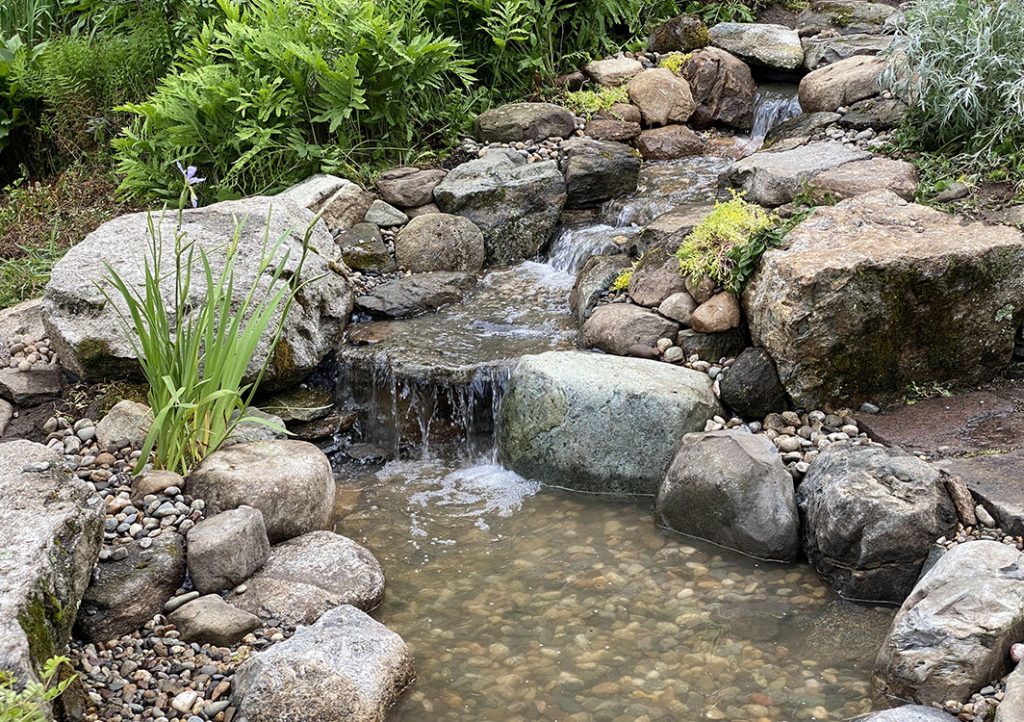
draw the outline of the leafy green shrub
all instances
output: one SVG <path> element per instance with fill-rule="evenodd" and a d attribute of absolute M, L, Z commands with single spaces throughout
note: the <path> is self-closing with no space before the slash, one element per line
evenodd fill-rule
<path fill-rule="evenodd" d="M 713 211 L 686 236 L 677 252 L 681 273 L 696 280 L 706 277 L 733 293 L 739 293 L 743 285 L 755 269 L 763 253 L 780 239 L 770 233 L 779 223 L 779 217 L 735 193 L 728 202 L 717 202 Z"/>
<path fill-rule="evenodd" d="M 61 679 L 61 670 L 66 667 L 70 669 L 70 661 L 67 657 L 57 656 L 45 661 L 39 682 L 29 682 L 19 692 L 14 676 L 6 670 L 0 670 L 0 722 L 49 722 L 50 718 L 46 711 L 50 703 L 61 695 L 77 676 L 71 673 Z"/>
<path fill-rule="evenodd" d="M 1024 142 L 1024 35 L 1024 5 L 1020 2 L 974 2 L 970 0 L 919 0 L 907 10 L 902 48 L 894 52 L 884 80 L 900 96 L 909 99 L 910 107 L 902 129 L 916 147 L 965 152 L 978 155 L 1016 153 Z"/>
<path fill-rule="evenodd" d="M 590 116 L 602 110 L 607 110 L 617 104 L 630 102 L 626 85 L 620 86 L 601 86 L 596 90 L 582 90 L 565 93 L 564 106 L 579 115 Z"/>
<path fill-rule="evenodd" d="M 687 2 L 684 8 L 685 13 L 697 15 L 709 26 L 722 22 L 741 22 L 750 23 L 756 20 L 756 10 L 760 4 L 757 0 L 746 2 L 742 0 L 715 0 L 708 2 L 701 0 L 692 0 Z"/>
<path fill-rule="evenodd" d="M 614 280 L 610 288 L 611 291 L 616 292 L 622 292 L 627 290 L 631 281 L 635 268 L 631 266 L 630 268 L 624 269 Z"/>

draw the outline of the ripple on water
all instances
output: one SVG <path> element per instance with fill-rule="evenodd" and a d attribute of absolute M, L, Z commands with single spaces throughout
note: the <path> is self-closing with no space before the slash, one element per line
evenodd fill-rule
<path fill-rule="evenodd" d="M 405 638 L 415 653 L 419 681 L 394 712 L 394 720 L 630 720 L 743 720 L 752 722 L 847 718 L 870 708 L 870 669 L 891 618 L 891 611 L 853 607 L 832 597 L 808 567 L 765 564 L 659 530 L 653 523 L 648 503 L 621 503 L 552 491 L 493 464 L 461 465 L 427 461 L 391 463 L 379 471 L 342 484 L 361 488 L 359 507 L 338 523 L 338 531 L 361 541 L 379 558 L 389 578 L 386 600 L 376 615 Z"/>

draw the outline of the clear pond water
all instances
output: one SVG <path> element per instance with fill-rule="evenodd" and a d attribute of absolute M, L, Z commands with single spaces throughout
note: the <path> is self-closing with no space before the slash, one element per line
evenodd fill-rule
<path fill-rule="evenodd" d="M 353 510 L 338 522 L 337 530 L 365 544 L 383 564 L 388 580 L 385 602 L 374 614 L 406 640 L 415 655 L 418 680 L 391 715 L 395 721 L 466 720 L 497 722 L 544 720 L 638 722 L 645 720 L 741 720 L 745 722 L 844 719 L 870 709 L 870 671 L 893 611 L 862 607 L 836 600 L 806 565 L 767 565 L 655 527 L 648 500 L 621 502 L 545 489 L 489 462 L 471 464 L 430 460 L 395 462 L 357 476 L 343 469 L 342 496 Z"/>

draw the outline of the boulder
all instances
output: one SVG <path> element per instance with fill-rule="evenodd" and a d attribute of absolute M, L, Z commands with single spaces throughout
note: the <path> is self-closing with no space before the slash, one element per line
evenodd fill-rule
<path fill-rule="evenodd" d="M 238 445 L 209 454 L 192 472 L 187 481 L 189 494 L 205 501 L 207 515 L 212 516 L 227 510 L 248 506 L 261 511 L 269 540 L 274 543 L 328 527 L 334 502 L 335 485 L 331 466 L 326 456 L 315 446 L 306 442 L 290 440 L 272 440 Z"/>
<path fill-rule="evenodd" d="M 772 441 L 763 435 L 755 435 L 745 430 L 725 430 L 712 432 L 689 434 L 683 437 L 658 492 L 655 509 L 658 521 L 670 528 L 758 558 L 794 562 L 799 552 L 799 519 L 793 491 L 793 478 L 786 469 Z"/>
<path fill-rule="evenodd" d="M 790 141 L 793 146 L 808 142 L 812 137 L 840 120 L 841 116 L 837 113 L 802 113 L 772 127 L 768 132 L 763 146 L 766 150 L 778 144 L 785 144 L 784 141 Z"/>
<path fill-rule="evenodd" d="M 694 53 L 683 69 L 683 76 L 688 82 L 697 106 L 689 122 L 697 127 L 706 127 L 717 123 L 743 130 L 751 129 L 753 121 L 754 98 L 757 88 L 749 68 L 744 62 L 720 48 L 705 48 Z"/>
<path fill-rule="evenodd" d="M 647 47 L 648 52 L 663 54 L 673 52 L 690 52 L 707 46 L 711 40 L 707 27 L 698 16 L 690 14 L 683 14 L 657 25 L 650 34 Z"/>
<path fill-rule="evenodd" d="M 348 180 L 330 174 L 315 174 L 279 193 L 275 198 L 293 203 L 303 208 L 315 211 L 326 201 L 341 190 L 348 189 L 361 190 L 357 185 Z"/>
<path fill-rule="evenodd" d="M 829 400 L 860 401 L 903 392 L 908 383 L 953 382 L 966 385 L 981 382 L 999 372 L 1012 357 L 1014 334 L 1024 317 L 1020 301 L 1024 271 L 1024 235 L 1009 227 L 967 223 L 930 208 L 909 203 L 888 191 L 875 191 L 817 210 L 787 236 L 786 248 L 767 252 L 744 292 L 743 302 L 753 339 L 774 358 L 783 384 L 798 406 L 815 408 Z"/>
<path fill-rule="evenodd" d="M 785 390 L 780 381 L 773 361 L 763 349 L 750 347 L 742 351 L 720 382 L 721 396 L 723 403 L 744 418 L 761 420 L 770 413 L 783 411 L 788 407 Z"/>
<path fill-rule="evenodd" d="M 662 126 L 668 123 L 684 123 L 689 119 L 696 107 L 689 84 L 666 68 L 655 68 L 644 70 L 632 78 L 627 86 L 630 100 L 640 111 L 644 126 Z"/>
<path fill-rule="evenodd" d="M 622 56 L 592 61 L 584 66 L 583 71 L 593 82 L 607 86 L 619 86 L 643 70 L 643 66 L 638 60 Z"/>
<path fill-rule="evenodd" d="M 899 16 L 897 8 L 889 4 L 872 2 L 865 0 L 812 0 L 797 18 L 797 30 L 801 37 L 822 34 L 856 35 L 863 34 L 892 34 L 895 30 L 895 25 L 890 22 Z"/>
<path fill-rule="evenodd" d="M 912 589 L 933 542 L 956 528 L 957 517 L 953 504 L 946 492 L 941 472 L 927 463 L 897 448 L 836 444 L 823 450 L 811 464 L 797 492 L 797 500 L 805 520 L 805 549 L 811 564 L 836 592 L 849 599 L 882 602 L 901 602 Z"/>
<path fill-rule="evenodd" d="M 331 610 L 314 625 L 298 630 L 293 637 L 251 657 L 238 670 L 233 681 L 232 704 L 238 711 L 238 722 L 282 722 L 286 720 L 315 720 L 319 722 L 384 722 L 389 709 L 415 678 L 411 653 L 399 636 L 354 607 L 345 605 Z"/>
<path fill-rule="evenodd" d="M 262 404 L 266 411 L 275 415 L 287 423 L 296 422 L 308 422 L 328 417 L 335 411 L 333 391 L 317 386 L 300 386 L 274 395 L 266 399 Z"/>
<path fill-rule="evenodd" d="M 876 690 L 880 695 L 921 704 L 942 704 L 949 700 L 966 703 L 972 694 L 1008 673 L 1010 645 L 1020 641 L 1024 632 L 1024 577 L 1021 572 L 1024 558 L 1014 547 L 993 541 L 968 541 L 947 551 L 923 577 L 900 608 L 876 662 L 874 676 Z"/>
<path fill-rule="evenodd" d="M 432 203 L 433 199 L 433 190 L 448 173 L 442 169 L 421 169 L 413 167 L 399 167 L 388 170 L 381 174 L 377 181 L 377 187 L 383 200 L 397 207 L 405 209 L 419 207 Z"/>
<path fill-rule="evenodd" d="M 522 141 L 540 141 L 554 137 L 567 138 L 575 132 L 575 118 L 571 112 L 562 107 L 549 103 L 537 103 L 525 102 L 504 105 L 484 112 L 476 119 L 476 136 L 484 142 L 503 143 L 512 143 Z"/>
<path fill-rule="evenodd" d="M 372 205 L 377 198 L 374 194 L 346 180 L 342 186 L 321 203 L 312 208 L 321 215 L 326 226 L 334 232 L 347 230 L 360 223 L 365 222 L 366 215 Z"/>
<path fill-rule="evenodd" d="M 704 141 L 691 129 L 682 125 L 673 125 L 665 127 L 642 131 L 636 141 L 636 146 L 644 160 L 672 160 L 702 154 L 705 146 Z"/>
<path fill-rule="evenodd" d="M 147 405 L 126 399 L 118 402 L 110 409 L 96 425 L 96 439 L 100 449 L 106 450 L 112 447 L 119 447 L 126 442 L 135 449 L 140 448 L 148 433 L 153 420 L 153 415 L 151 410 Z"/>
<path fill-rule="evenodd" d="M 894 40 L 890 35 L 862 34 L 840 35 L 827 34 L 801 38 L 804 52 L 804 67 L 808 72 L 854 56 L 869 56 L 882 54 Z"/>
<path fill-rule="evenodd" d="M 697 307 L 695 300 L 686 291 L 680 291 L 672 294 L 665 298 L 658 307 L 659 314 L 677 322 L 682 326 L 686 327 L 690 325 L 693 312 Z"/>
<path fill-rule="evenodd" d="M 684 280 L 680 272 L 678 259 L 673 256 L 669 256 L 660 262 L 653 259 L 639 264 L 631 276 L 628 289 L 629 296 L 638 305 L 652 308 L 657 307 L 666 299 L 673 294 L 685 292 L 685 285 Z"/>
<path fill-rule="evenodd" d="M 1024 666 L 1018 665 L 1015 670 L 1009 674 L 1005 682 L 1006 686 L 1005 695 L 996 710 L 994 722 L 1015 722 L 1024 719 Z"/>
<path fill-rule="evenodd" d="M 674 254 L 683 240 L 713 209 L 715 205 L 705 202 L 686 202 L 654 218 L 632 240 L 627 250 L 631 254 L 639 257 L 657 248 L 665 253 Z"/>
<path fill-rule="evenodd" d="M 881 157 L 875 157 L 870 159 L 851 162 L 820 174 L 808 181 L 807 188 L 816 196 L 826 196 L 834 200 L 841 200 L 879 189 L 886 189 L 907 200 L 913 200 L 918 184 L 918 176 L 916 168 L 910 162 Z"/>
<path fill-rule="evenodd" d="M 565 177 L 567 192 L 566 208 L 587 208 L 596 206 L 609 199 L 636 192 L 641 163 L 640 158 L 635 150 L 621 143 L 595 140 L 588 138 L 572 138 L 562 146 L 561 167 Z"/>
<path fill-rule="evenodd" d="M 260 626 L 260 619 L 252 614 L 243 611 L 227 603 L 218 594 L 208 594 L 191 601 L 174 610 L 168 617 L 168 621 L 176 627 L 184 641 L 223 647 L 231 647 L 240 642 L 248 634 Z"/>
<path fill-rule="evenodd" d="M 409 219 L 407 215 L 390 204 L 376 198 L 371 204 L 364 217 L 365 223 L 371 223 L 381 228 L 390 228 L 404 225 Z"/>
<path fill-rule="evenodd" d="M 716 294 L 696 308 L 691 317 L 690 325 L 696 331 L 703 333 L 720 333 L 740 326 L 742 320 L 739 300 L 733 293 L 724 291 Z"/>
<path fill-rule="evenodd" d="M 641 132 L 641 126 L 636 122 L 610 118 L 593 118 L 587 124 L 584 130 L 585 136 L 601 141 L 626 142 L 637 138 Z"/>
<path fill-rule="evenodd" d="M 483 268 L 485 250 L 483 233 L 470 219 L 461 216 L 439 213 L 416 217 L 399 231 L 395 239 L 395 250 L 397 261 L 403 268 L 416 273 L 439 271 L 477 272 Z"/>
<path fill-rule="evenodd" d="M 0 547 L 3 551 L 3 562 L 0 566 L 0 669 L 12 674 L 19 685 L 36 681 L 44 663 L 53 655 L 64 654 L 79 603 L 87 587 L 103 539 L 104 503 L 86 483 L 71 476 L 64 468 L 62 456 L 40 444 L 23 439 L 0 443 L 0 531 Z"/>
<path fill-rule="evenodd" d="M 148 470 L 133 480 L 131 486 L 131 501 L 137 506 L 145 504 L 144 500 L 146 496 L 151 495 L 164 494 L 170 487 L 175 487 L 181 490 L 185 485 L 184 478 L 178 473 L 166 470 Z"/>
<path fill-rule="evenodd" d="M 41 298 L 26 300 L 6 308 L 0 309 L 0 339 L 7 339 L 16 335 L 27 336 L 34 338 L 44 338 L 46 333 L 43 325 L 41 308 L 43 303 Z"/>
<path fill-rule="evenodd" d="M 105 642 L 133 632 L 162 611 L 164 605 L 184 582 L 186 569 L 185 544 L 183 537 L 176 532 L 164 530 L 159 536 L 152 538 L 149 548 L 143 548 L 144 539 L 131 541 L 124 545 L 128 552 L 127 557 L 119 560 L 110 559 L 99 563 L 80 606 L 75 624 L 76 636 L 95 642 Z"/>
<path fill-rule="evenodd" d="M 801 106 L 805 112 L 835 112 L 840 108 L 879 94 L 879 78 L 886 66 L 886 59 L 878 57 L 858 55 L 833 63 L 809 73 L 801 80 L 799 88 L 799 98 Z"/>
<path fill-rule="evenodd" d="M 736 162 L 726 174 L 728 182 L 743 192 L 748 201 L 767 206 L 778 206 L 792 201 L 803 189 L 805 184 L 819 174 L 839 167 L 849 162 L 870 159 L 871 153 L 834 141 L 819 141 L 787 150 L 758 152 Z"/>
<path fill-rule="evenodd" d="M 1004 454 L 985 454 L 944 460 L 936 464 L 952 476 L 959 477 L 967 486 L 973 496 L 991 515 L 1001 529 L 1012 536 L 1024 536 L 1024 473 L 1024 450 L 1017 450 Z M 1001 423 L 995 414 L 982 407 L 985 421 L 992 419 L 996 424 Z"/>
<path fill-rule="evenodd" d="M 435 188 L 434 194 L 438 206 L 443 212 L 465 216 L 475 223 L 484 234 L 486 263 L 494 265 L 505 265 L 533 257 L 551 240 L 566 200 L 566 190 L 564 177 L 554 161 L 529 164 L 519 155 L 511 152 L 493 151 L 481 158 L 458 166 Z"/>
<path fill-rule="evenodd" d="M 597 306 L 601 299 L 609 290 L 614 281 L 631 265 L 628 256 L 620 254 L 607 256 L 593 256 L 588 259 L 578 274 L 573 288 L 570 294 L 569 303 L 577 326 L 581 327 Z"/>
<path fill-rule="evenodd" d="M 851 105 L 848 111 L 838 119 L 839 125 L 857 130 L 872 129 L 876 131 L 886 130 L 896 127 L 907 111 L 907 104 L 901 100 L 894 98 L 871 97 L 857 102 Z"/>
<path fill-rule="evenodd" d="M 903 705 L 898 707 L 871 713 L 857 717 L 851 722 L 958 722 L 956 718 L 936 708 L 922 705 Z"/>
<path fill-rule="evenodd" d="M 654 348 L 660 338 L 671 338 L 679 331 L 679 325 L 645 308 L 625 303 L 612 303 L 596 307 L 583 325 L 582 332 L 582 345 L 587 348 L 596 348 L 607 353 L 622 356 L 629 354 L 630 348 L 639 344 Z"/>
<path fill-rule="evenodd" d="M 312 624 L 326 611 L 341 604 L 350 604 L 367 611 L 377 607 L 383 599 L 385 582 L 383 570 L 370 552 L 352 540 L 329 531 L 319 531 L 306 534 L 273 547 L 264 567 L 246 582 L 247 589 L 244 594 L 233 593 L 228 596 L 228 601 L 239 608 L 265 619 L 278 619 L 289 625 Z"/>
<path fill-rule="evenodd" d="M 61 366 L 57 364 L 35 364 L 29 372 L 23 372 L 16 368 L 8 367 L 0 368 L 0 397 L 23 407 L 35 406 L 54 399 L 61 394 L 63 387 L 63 374 Z"/>
<path fill-rule="evenodd" d="M 357 297 L 356 302 L 358 308 L 374 315 L 390 318 L 409 318 L 434 311 L 444 306 L 461 301 L 463 296 L 476 282 L 475 274 L 467 273 L 438 271 L 404 276 L 373 287 L 367 294 Z"/>
<path fill-rule="evenodd" d="M 680 436 L 702 429 L 707 419 L 722 411 L 705 374 L 661 362 L 577 352 L 551 352 L 523 358 L 514 370 L 501 407 L 499 429 L 499 455 L 504 464 L 521 475 L 550 485 L 583 491 L 619 494 L 654 494 L 663 479 Z"/>
<path fill-rule="evenodd" d="M 109 281 L 105 264 L 110 264 L 131 288 L 143 288 L 145 259 L 149 259 L 151 242 L 147 213 L 134 213 L 106 222 L 75 246 L 57 263 L 44 293 L 43 310 L 47 333 L 64 366 L 88 382 L 141 374 L 132 346 L 124 332 L 119 313 L 128 310 Z M 330 267 L 337 250 L 324 224 L 317 223 L 310 234 L 310 251 L 302 268 L 300 289 L 286 317 L 278 346 L 271 348 L 278 322 L 272 319 L 257 346 L 247 369 L 247 379 L 254 379 L 264 361 L 271 360 L 262 381 L 267 388 L 302 379 L 337 345 L 352 307 L 352 294 L 346 279 Z M 267 284 L 267 274 L 257 277 L 266 238 L 284 240 L 273 255 L 280 262 L 288 252 L 287 271 L 278 283 L 289 283 L 302 253 L 303 237 L 313 218 L 310 212 L 288 200 L 257 197 L 183 211 L 181 228 L 188 240 L 207 253 L 215 276 L 224 268 L 227 240 L 234 236 L 237 219 L 242 221 L 235 264 L 233 302 L 237 305 L 256 283 L 256 299 L 264 298 L 278 289 Z M 163 236 L 161 263 L 166 276 L 162 286 L 165 302 L 173 303 L 174 238 L 177 225 L 177 213 L 168 213 L 153 220 Z M 200 271 L 193 273 L 188 303 L 198 306 L 206 296 L 205 278 Z"/>
<path fill-rule="evenodd" d="M 189 572 L 194 586 L 200 593 L 207 594 L 224 590 L 239 585 L 262 567 L 270 552 L 270 544 L 261 512 L 249 506 L 242 506 L 235 509 L 229 509 L 199 522 L 187 533 L 187 560 Z"/>
<path fill-rule="evenodd" d="M 752 65 L 778 70 L 793 71 L 803 64 L 803 51 L 799 37 L 796 32 L 782 25 L 759 23 L 745 23 L 727 22 L 717 24 L 709 30 L 711 45 L 723 49 Z"/>
<path fill-rule="evenodd" d="M 255 407 L 249 407 L 244 413 L 245 420 L 237 423 L 231 433 L 225 440 L 220 448 L 225 449 L 233 445 L 287 438 L 287 430 L 283 420 L 279 417 L 265 412 Z M 236 410 L 232 412 L 231 419 L 232 423 L 238 420 L 243 414 Z"/>
<path fill-rule="evenodd" d="M 631 123 L 641 124 L 642 119 L 642 115 L 639 109 L 634 105 L 627 103 L 615 103 L 610 108 L 599 110 L 593 114 L 592 118 L 598 120 L 606 120 L 611 119 L 625 121 Z"/>
<path fill-rule="evenodd" d="M 700 359 L 716 363 L 721 359 L 736 356 L 748 346 L 748 339 L 745 331 L 742 327 L 719 333 L 703 333 L 688 329 L 683 329 L 677 337 L 677 344 L 683 351 L 686 357 L 697 355 Z"/>
<path fill-rule="evenodd" d="M 341 251 L 341 258 L 349 268 L 360 272 L 391 273 L 397 270 L 397 266 L 382 238 L 377 226 L 371 223 L 362 222 L 355 225 L 347 231 L 343 231 L 336 236 L 335 240 Z"/>

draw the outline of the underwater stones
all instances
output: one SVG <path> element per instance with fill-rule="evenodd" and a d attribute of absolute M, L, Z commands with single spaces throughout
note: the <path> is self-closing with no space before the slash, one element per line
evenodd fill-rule
<path fill-rule="evenodd" d="M 683 69 L 683 77 L 688 81 L 697 106 L 689 122 L 698 127 L 705 127 L 712 124 L 719 123 L 743 130 L 751 128 L 753 120 L 754 97 L 757 89 L 749 67 L 742 61 L 721 48 L 705 48 L 694 53 Z"/>
<path fill-rule="evenodd" d="M 617 86 L 625 82 L 643 70 L 643 66 L 638 60 L 622 56 L 591 61 L 584 66 L 583 71 L 591 80 L 600 85 Z"/>
<path fill-rule="evenodd" d="M 654 348 L 660 338 L 671 338 L 679 331 L 679 325 L 675 322 L 665 318 L 655 312 L 636 305 L 623 303 L 613 303 L 596 307 L 582 327 L 582 342 L 585 347 L 596 348 L 608 353 L 622 356 L 630 354 L 630 348 L 638 344 Z"/>
<path fill-rule="evenodd" d="M 232 593 L 227 600 L 239 608 L 265 619 L 280 619 L 289 624 L 312 624 L 327 610 L 342 604 L 349 604 L 368 611 L 379 605 L 384 595 L 385 577 L 380 565 L 369 551 L 352 540 L 329 531 L 316 531 L 274 546 L 261 570 L 246 581 L 247 589 L 244 594 Z"/>
<path fill-rule="evenodd" d="M 750 347 L 741 352 L 720 383 L 722 402 L 745 418 L 762 419 L 770 413 L 783 411 L 787 406 L 787 399 L 785 391 L 781 384 L 773 361 L 763 349 Z"/>
<path fill-rule="evenodd" d="M 195 587 L 200 593 L 207 594 L 237 586 L 261 568 L 270 553 L 270 544 L 261 512 L 249 506 L 242 506 L 235 509 L 229 509 L 201 521 L 187 533 L 187 558 L 189 572 Z"/>
<path fill-rule="evenodd" d="M 506 265 L 535 256 L 552 238 L 567 197 L 564 177 L 553 160 L 529 165 L 524 158 L 510 151 L 490 151 L 483 157 L 461 165 L 452 170 L 434 190 L 434 196 L 440 211 L 464 216 L 474 222 L 484 234 L 486 263 L 493 265 Z"/>
<path fill-rule="evenodd" d="M 290 440 L 270 440 L 236 445 L 210 454 L 192 472 L 187 480 L 189 494 L 206 501 L 207 515 L 215 515 L 225 510 L 248 506 L 261 511 L 270 542 L 278 542 L 327 527 L 334 501 L 335 489 L 333 474 L 327 457 L 315 446 L 307 442 Z"/>
<path fill-rule="evenodd" d="M 540 141 L 555 137 L 565 138 L 571 136 L 575 130 L 575 118 L 571 112 L 560 106 L 549 103 L 522 102 L 503 105 L 481 113 L 476 122 L 476 134 L 483 142 L 504 143 L 523 141 Z"/>
<path fill-rule="evenodd" d="M 405 209 L 416 208 L 432 203 L 433 199 L 433 190 L 448 173 L 442 169 L 421 169 L 413 167 L 398 167 L 386 171 L 377 179 L 377 187 L 383 199 L 394 206 Z"/>
<path fill-rule="evenodd" d="M 655 510 L 659 522 L 671 528 L 762 559 L 794 561 L 799 553 L 799 519 L 793 491 L 793 481 L 771 440 L 744 430 L 729 430 L 685 435 L 680 443 L 658 492 Z"/>
<path fill-rule="evenodd" d="M 803 62 L 803 51 L 799 37 L 795 31 L 781 25 L 758 23 L 744 23 L 728 22 L 717 24 L 710 28 L 711 45 L 727 51 L 749 64 L 785 71 L 793 71 L 800 67 Z"/>
<path fill-rule="evenodd" d="M 802 189 L 805 184 L 817 175 L 854 161 L 865 160 L 871 157 L 870 153 L 833 141 L 819 141 L 787 150 L 775 151 L 760 151 L 740 160 L 726 174 L 729 183 L 743 192 L 748 201 L 767 206 L 777 206 L 790 202 Z"/>
<path fill-rule="evenodd" d="M 876 662 L 874 676 L 876 691 L 886 697 L 925 704 L 942 703 L 948 700 L 966 702 L 972 693 L 1006 674 L 1009 664 L 1008 649 L 1024 632 L 1024 558 L 1015 547 L 992 541 L 970 541 L 956 546 L 945 553 L 920 580 L 897 614 Z"/>
<path fill-rule="evenodd" d="M 459 302 L 467 291 L 476 284 L 476 276 L 471 273 L 437 271 L 404 276 L 373 287 L 367 294 L 357 297 L 356 302 L 357 307 L 376 316 L 396 319 L 409 318 L 431 312 L 450 304 Z"/>
<path fill-rule="evenodd" d="M 103 501 L 83 482 L 73 478 L 63 469 L 61 456 L 43 445 L 24 440 L 0 442 L 0 548 L 4 557 L 0 569 L 0 668 L 13 674 L 19 684 L 37 680 L 37 675 L 48 658 L 62 653 L 70 637 L 74 614 L 88 585 L 103 538 Z"/>
<path fill-rule="evenodd" d="M 484 237 L 479 228 L 470 220 L 461 216 L 439 213 L 434 213 L 415 218 L 399 231 L 395 239 L 396 258 L 400 266 L 414 273 L 441 271 L 478 272 L 483 268 L 485 252 Z"/>
<path fill-rule="evenodd" d="M 666 68 L 645 69 L 629 80 L 628 91 L 630 100 L 640 111 L 644 126 L 661 126 L 671 123 L 685 123 L 694 112 L 696 105 L 692 97 L 689 84 Z"/>
<path fill-rule="evenodd" d="M 566 180 L 567 196 L 566 208 L 586 208 L 596 206 L 606 200 L 635 192 L 642 161 L 635 150 L 619 142 L 600 141 L 585 137 L 571 139 L 563 145 L 561 166 Z"/>
<path fill-rule="evenodd" d="M 514 370 L 501 409 L 498 444 L 501 461 L 522 476 L 552 485 L 583 491 L 619 494 L 654 494 L 661 483 L 679 438 L 685 433 L 702 429 L 706 420 L 721 411 L 706 374 L 654 361 L 578 352 L 551 352 L 523 358 Z"/>
<path fill-rule="evenodd" d="M 797 501 L 805 520 L 805 550 L 811 563 L 833 589 L 848 599 L 887 602 L 901 602 L 913 587 L 934 540 L 948 533 L 956 527 L 957 516 L 938 469 L 902 450 L 883 447 L 836 444 L 825 449 L 812 463 L 797 492 Z"/>
<path fill-rule="evenodd" d="M 886 59 L 872 56 L 858 55 L 835 62 L 811 72 L 801 80 L 799 88 L 799 102 L 805 112 L 835 112 L 840 108 L 879 94 L 879 78 L 886 66 Z"/>
<path fill-rule="evenodd" d="M 969 223 L 924 206 L 908 203 L 889 191 L 873 191 L 828 207 L 819 207 L 787 236 L 787 248 L 767 251 L 744 293 L 743 302 L 754 343 L 765 349 L 776 363 L 781 381 L 797 405 L 812 408 L 829 401 L 855 402 L 902 392 L 909 382 L 979 383 L 999 372 L 1012 357 L 1014 335 L 1024 315 L 1020 300 L 1024 273 L 1024 236 L 1014 228 Z"/>
<path fill-rule="evenodd" d="M 57 263 L 44 294 L 43 315 L 48 334 L 64 366 L 88 382 L 141 374 L 134 353 L 117 311 L 128 312 L 108 279 L 106 264 L 110 264 L 129 287 L 142 288 L 144 279 L 144 260 L 151 252 L 147 213 L 133 213 L 106 222 L 75 246 Z M 352 307 L 352 294 L 346 279 L 329 267 L 338 250 L 324 224 L 316 223 L 310 234 L 310 253 L 306 254 L 296 300 L 290 307 L 277 347 L 272 349 L 277 323 L 270 323 L 258 343 L 247 370 L 247 378 L 253 379 L 266 359 L 270 361 L 262 383 L 268 388 L 300 379 L 314 369 L 339 340 Z M 193 244 L 207 252 L 215 277 L 224 266 L 227 251 L 224 239 L 234 236 L 237 219 L 245 219 L 238 236 L 238 251 L 234 269 L 234 302 L 236 306 L 255 284 L 258 300 L 274 292 L 259 269 L 266 239 L 284 239 L 275 252 L 279 261 L 288 252 L 287 270 L 278 283 L 288 283 L 301 258 L 304 234 L 314 217 L 309 211 L 286 199 L 256 197 L 183 211 L 181 230 Z M 170 212 L 155 220 L 165 240 L 162 248 L 163 268 L 174 268 L 174 244 L 167 240 L 175 237 L 178 215 Z M 203 274 L 193 274 L 188 304 L 197 307 L 207 295 Z M 165 300 L 173 303 L 173 273 L 166 278 Z M 104 290 L 111 295 L 112 303 L 104 295 Z"/>
<path fill-rule="evenodd" d="M 292 719 L 306 719 L 321 722 L 383 722 L 389 709 L 415 677 L 411 654 L 399 636 L 354 607 L 345 605 L 331 610 L 312 626 L 301 628 L 291 638 L 254 655 L 240 667 L 234 679 L 232 701 L 244 722 L 281 722 Z"/>

